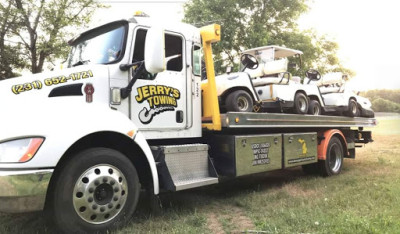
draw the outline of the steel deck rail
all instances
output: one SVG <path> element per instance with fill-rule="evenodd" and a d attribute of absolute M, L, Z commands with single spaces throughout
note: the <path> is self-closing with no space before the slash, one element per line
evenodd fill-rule
<path fill-rule="evenodd" d="M 374 118 L 367 118 L 355 117 L 357 118 L 338 116 L 327 116 L 319 115 L 321 116 L 308 115 L 288 114 L 266 113 L 251 113 L 229 112 L 221 115 L 222 128 L 288 128 L 324 127 L 334 128 L 351 127 L 372 127 L 377 125 L 377 120 Z"/>

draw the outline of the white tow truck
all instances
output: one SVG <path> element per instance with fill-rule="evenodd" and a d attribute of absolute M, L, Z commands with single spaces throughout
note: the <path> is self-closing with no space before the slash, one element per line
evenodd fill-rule
<path fill-rule="evenodd" d="M 344 158 L 354 158 L 356 147 L 372 141 L 371 132 L 362 129 L 376 124 L 376 119 L 283 114 L 232 112 L 220 114 L 213 67 L 211 44 L 220 40 L 220 26 L 214 25 L 198 28 L 185 24 L 164 25 L 145 17 L 135 17 L 130 19 L 112 22 L 85 32 L 70 42 L 72 48 L 68 61 L 68 69 L 0 81 L 0 96 L 2 111 L 0 122 L 0 212 L 22 212 L 44 210 L 50 214 L 54 224 L 66 233 L 105 231 L 126 223 L 131 217 L 137 205 L 140 190 L 145 189 L 156 195 L 163 191 L 177 191 L 218 183 L 220 178 L 234 178 L 247 175 L 303 165 L 305 173 L 319 172 L 325 176 L 340 174 Z M 201 84 L 201 71 L 202 49 L 204 53 L 208 82 Z"/>

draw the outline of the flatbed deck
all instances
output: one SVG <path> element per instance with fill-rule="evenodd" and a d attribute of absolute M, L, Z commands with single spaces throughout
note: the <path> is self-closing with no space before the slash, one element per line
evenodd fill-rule
<path fill-rule="evenodd" d="M 272 113 L 253 113 L 233 112 L 229 112 L 221 115 L 222 128 L 296 128 L 324 127 L 335 128 L 360 127 L 371 127 L 376 126 L 377 122 L 375 118 L 348 117 L 338 116 L 327 116 L 321 115 L 317 116 L 313 115 L 286 114 Z"/>

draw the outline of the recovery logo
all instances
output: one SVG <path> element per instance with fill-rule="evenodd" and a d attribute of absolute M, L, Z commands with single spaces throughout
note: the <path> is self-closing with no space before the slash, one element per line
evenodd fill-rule
<path fill-rule="evenodd" d="M 138 116 L 140 121 L 144 124 L 150 123 L 155 115 L 159 114 L 166 111 L 174 111 L 177 106 L 177 101 L 180 97 L 180 91 L 172 87 L 160 85 L 148 85 L 146 86 L 142 86 L 137 88 L 138 94 L 134 97 L 138 103 L 142 103 L 145 101 L 147 101 L 149 105 L 149 110 L 145 107 L 140 111 Z"/>
<path fill-rule="evenodd" d="M 298 142 L 302 145 L 302 155 L 299 156 L 306 156 L 307 154 L 307 150 L 308 152 L 306 141 L 300 138 L 299 140 L 298 138 Z"/>

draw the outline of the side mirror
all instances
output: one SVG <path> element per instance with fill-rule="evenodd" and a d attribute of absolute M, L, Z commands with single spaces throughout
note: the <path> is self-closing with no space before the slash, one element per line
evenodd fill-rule
<path fill-rule="evenodd" d="M 149 29 L 146 36 L 145 47 L 145 52 L 144 56 L 145 62 L 145 67 L 148 72 L 153 74 L 158 73 L 164 71 L 166 66 L 165 57 L 165 37 L 164 30 L 160 28 L 154 26 Z"/>

